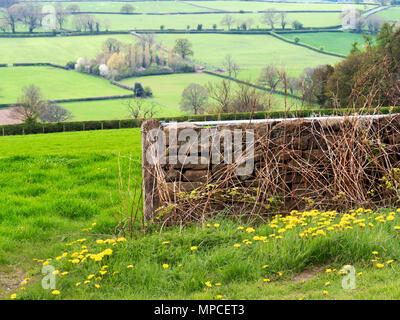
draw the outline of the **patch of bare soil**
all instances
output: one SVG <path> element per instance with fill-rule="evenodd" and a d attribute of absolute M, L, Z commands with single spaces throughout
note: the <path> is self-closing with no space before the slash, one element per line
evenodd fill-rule
<path fill-rule="evenodd" d="M 326 268 L 326 266 L 315 266 L 311 268 L 304 270 L 301 272 L 295 275 L 294 276 L 292 279 L 293 282 L 298 282 L 307 281 L 311 279 L 317 275 L 320 272 Z"/>
<path fill-rule="evenodd" d="M 16 270 L 18 271 L 8 273 L 0 271 L 0 298 L 5 298 L 10 294 L 14 292 L 18 288 L 20 284 L 27 276 L 25 273 L 20 270 Z"/>
<path fill-rule="evenodd" d="M 9 109 L 0 109 L 0 125 L 15 124 L 22 123 L 22 121 L 14 119 L 11 116 L 11 112 L 12 108 L 7 108 Z"/>

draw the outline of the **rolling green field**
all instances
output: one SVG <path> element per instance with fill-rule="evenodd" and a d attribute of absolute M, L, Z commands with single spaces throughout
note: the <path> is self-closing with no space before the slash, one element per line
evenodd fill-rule
<path fill-rule="evenodd" d="M 66 71 L 61 69 L 48 67 L 11 67 L 9 68 L 0 68 L 0 80 L 1 86 L 0 99 L 0 103 L 15 103 L 21 94 L 21 89 L 25 86 L 32 84 L 36 85 L 40 88 L 45 99 L 53 100 L 62 99 L 79 98 L 114 95 L 129 94 L 132 92 L 110 84 L 107 80 L 80 73 L 73 71 Z"/>
<path fill-rule="evenodd" d="M 166 29 L 186 29 L 188 25 L 191 29 L 195 29 L 198 24 L 202 24 L 203 29 L 212 29 L 214 23 L 219 29 L 227 29 L 227 27 L 222 25 L 223 14 L 200 14 L 164 15 L 159 15 L 155 16 L 149 15 L 126 15 L 104 14 L 93 14 L 101 22 L 107 20 L 109 25 L 109 30 L 117 30 L 154 29 L 159 30 L 161 25 Z M 289 13 L 287 16 L 288 21 L 298 20 L 303 23 L 304 27 L 327 27 L 341 24 L 340 13 Z M 237 14 L 231 14 L 236 21 L 244 21 L 251 18 L 255 21 L 252 27 L 269 28 L 269 26 L 261 22 L 263 14 L 251 13 Z M 73 30 L 72 18 L 69 18 L 64 28 Z M 237 27 L 241 23 L 236 23 L 231 27 Z M 278 22 L 276 26 L 278 29 Z"/>
<path fill-rule="evenodd" d="M 75 61 L 80 57 L 94 58 L 100 51 L 104 42 L 110 37 L 117 39 L 122 42 L 126 43 L 130 43 L 136 40 L 132 35 L 109 35 L 87 36 L 55 37 L 23 38 L 0 38 L 1 51 L 0 54 L 0 63 L 15 63 L 38 62 L 48 62 L 63 65 L 70 61 Z"/>
<path fill-rule="evenodd" d="M 208 9 L 200 8 L 196 8 L 190 5 L 185 2 L 179 1 L 134 1 L 130 3 L 135 9 L 132 13 L 159 13 L 182 12 L 204 12 L 211 11 Z M 80 12 L 120 12 L 121 7 L 127 2 L 106 2 L 102 1 L 88 2 L 84 1 L 82 2 L 61 2 L 64 8 L 71 4 L 77 4 L 80 8 Z M 52 5 L 57 2 L 50 2 L 47 4 Z"/>
<path fill-rule="evenodd" d="M 391 7 L 391 8 L 384 10 L 381 11 L 376 14 L 377 15 L 384 19 L 392 21 L 400 21 L 400 7 Z"/>
<path fill-rule="evenodd" d="M 209 225 L 190 225 L 183 227 L 151 227 L 144 236 L 139 232 L 135 241 L 120 239 L 119 243 L 113 237 L 116 223 L 106 206 L 118 207 L 118 154 L 121 154 L 121 174 L 126 183 L 129 162 L 126 156 L 130 154 L 133 160 L 131 165 L 133 178 L 140 181 L 141 169 L 140 128 L 87 132 L 75 132 L 26 136 L 0 137 L 0 184 L 2 191 L 0 202 L 0 298 L 9 299 L 13 293 L 17 299 L 326 299 L 400 299 L 399 263 L 397 259 L 400 253 L 399 233 L 393 228 L 400 223 L 400 218 L 396 210 L 384 209 L 369 213 L 364 210 L 348 213 L 358 219 L 343 219 L 341 213 L 313 211 L 305 213 L 306 229 L 317 226 L 323 220 L 329 220 L 330 224 L 346 225 L 351 224 L 351 228 L 342 229 L 334 227 L 330 232 L 324 225 L 325 234 L 302 239 L 299 234 L 304 228 L 298 223 L 290 228 L 283 219 L 250 225 L 240 220 L 228 220 L 220 216 L 208 221 Z M 50 264 L 57 269 L 56 284 L 59 296 L 41 288 L 42 264 Z M 356 289 L 343 290 L 341 268 L 350 264 L 355 267 Z M 72 260 L 84 249 L 89 253 L 109 252 L 99 262 L 78 260 L 78 265 Z M 360 218 L 373 221 L 373 227 L 361 227 Z M 281 239 L 275 235 L 277 228 L 285 228 Z M 105 244 L 103 239 L 112 239 L 117 245 Z M 378 258 L 383 267 L 370 260 Z M 381 214 L 384 220 L 375 220 Z M 115 201 L 111 206 L 110 194 Z"/>
<path fill-rule="evenodd" d="M 221 67 L 224 59 L 226 55 L 231 54 L 233 59 L 238 63 L 241 68 L 247 70 L 242 77 L 256 79 L 264 66 L 268 64 L 275 64 L 286 68 L 292 74 L 300 74 L 306 67 L 310 67 L 328 63 L 333 64 L 341 60 L 338 57 L 329 56 L 312 51 L 308 49 L 293 45 L 267 35 L 248 35 L 244 36 L 238 35 L 214 34 L 191 34 L 185 35 L 162 34 L 154 36 L 157 41 L 163 41 L 167 47 L 172 47 L 176 38 L 187 38 L 193 44 L 194 60 L 208 64 L 215 67 Z"/>
<path fill-rule="evenodd" d="M 324 10 L 322 11 L 341 10 L 350 7 L 354 7 L 362 10 L 366 8 L 373 8 L 370 5 L 366 6 L 358 4 L 318 3 L 279 3 L 256 1 L 220 1 L 210 1 L 204 2 L 200 1 L 190 1 L 189 3 L 197 4 L 206 7 L 223 10 L 232 11 L 238 11 L 242 10 L 247 11 L 260 11 L 265 10 L 269 8 L 273 8 L 277 10 L 286 11 L 295 11 L 318 10 L 316 11 Z"/>
<path fill-rule="evenodd" d="M 337 53 L 346 55 L 350 53 L 351 47 L 353 42 L 356 41 L 358 42 L 361 48 L 364 43 L 362 35 L 360 34 L 346 32 L 336 33 L 324 32 L 319 33 L 289 33 L 282 35 L 285 37 L 294 40 L 296 37 L 300 39 L 300 43 L 308 44 L 316 48 L 323 47 L 325 51 Z"/>
<path fill-rule="evenodd" d="M 179 103 L 181 99 L 181 95 L 186 86 L 187 86 L 191 83 L 197 83 L 205 86 L 208 82 L 215 83 L 223 80 L 222 79 L 214 76 L 200 73 L 195 73 L 191 74 L 176 74 L 172 75 L 150 76 L 124 79 L 120 82 L 131 87 L 136 82 L 140 82 L 144 86 L 150 86 L 155 93 L 153 99 L 161 105 L 172 109 L 179 110 Z M 284 109 L 284 96 L 274 93 L 271 102 L 271 111 Z M 296 99 L 288 98 L 288 105 L 292 109 L 296 109 L 299 103 Z M 210 98 L 209 103 L 213 102 Z M 237 84 L 233 83 L 233 87 Z"/>

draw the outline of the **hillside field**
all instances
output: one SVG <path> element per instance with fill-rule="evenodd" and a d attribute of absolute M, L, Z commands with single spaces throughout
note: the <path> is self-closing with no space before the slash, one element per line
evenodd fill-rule
<path fill-rule="evenodd" d="M 0 69 L 0 81 L 1 85 L 0 98 L 0 103 L 16 103 L 18 98 L 21 94 L 21 89 L 24 87 L 34 83 L 40 88 L 44 97 L 50 100 L 93 97 L 100 96 L 132 94 L 129 91 L 110 84 L 107 80 L 74 71 L 68 71 L 56 68 L 48 67 L 8 67 Z"/>
<path fill-rule="evenodd" d="M 363 35 L 354 33 L 346 32 L 333 33 L 329 32 L 321 32 L 319 33 L 289 33 L 281 35 L 292 40 L 293 40 L 297 37 L 300 43 L 307 44 L 319 49 L 319 48 L 323 47 L 325 51 L 347 55 L 350 53 L 351 47 L 354 41 L 357 41 L 361 48 L 364 43 Z"/>
<path fill-rule="evenodd" d="M 240 67 L 246 71 L 245 78 L 250 76 L 253 80 L 257 78 L 262 68 L 268 64 L 275 64 L 278 66 L 286 68 L 289 73 L 299 75 L 306 68 L 328 63 L 334 64 L 342 59 L 326 55 L 315 52 L 308 49 L 293 45 L 267 35 L 247 35 L 244 37 L 240 35 L 214 34 L 189 34 L 184 36 L 193 44 L 193 49 L 194 53 L 193 60 L 205 63 L 216 68 L 222 67 L 223 61 L 228 53 L 238 63 Z M 167 47 L 173 46 L 175 40 L 182 37 L 181 35 L 165 34 L 158 34 L 154 37 L 159 41 L 163 41 Z"/>
<path fill-rule="evenodd" d="M 133 13 L 158 13 L 181 12 L 206 12 L 211 10 L 202 8 L 196 8 L 183 1 L 134 1 L 130 3 L 134 8 Z M 122 2 L 114 1 L 110 2 L 102 1 L 92 1 L 94 2 L 83 1 L 76 2 L 70 1 L 72 2 L 63 2 L 62 4 L 64 8 L 71 4 L 79 5 L 81 12 L 120 12 L 121 7 L 127 2 Z M 58 2 L 49 2 L 48 5 L 53 5 Z"/>
<path fill-rule="evenodd" d="M 384 10 L 381 11 L 376 14 L 377 15 L 384 19 L 392 21 L 400 21 L 400 8 L 399 6 L 397 7 L 392 7 L 388 9 Z"/>
<path fill-rule="evenodd" d="M 128 154 L 134 160 L 131 164 L 133 179 L 140 181 L 141 172 L 140 155 L 140 129 L 122 129 L 114 130 L 7 137 L 0 137 L 0 185 L 3 195 L 0 200 L 0 297 L 8 299 L 13 292 L 18 299 L 257 299 L 400 299 L 399 263 L 395 259 L 400 254 L 399 235 L 393 228 L 400 223 L 398 215 L 394 212 L 395 219 L 386 223 L 374 221 L 375 226 L 365 229 L 356 222 L 351 222 L 352 228 L 346 231 L 334 230 L 325 235 L 303 240 L 299 238 L 300 226 L 288 229 L 281 239 L 270 236 L 275 232 L 270 221 L 256 225 L 249 229 L 246 222 L 215 217 L 204 225 L 189 225 L 181 229 L 173 227 L 161 230 L 157 227 L 150 228 L 145 236 L 138 234 L 138 239 L 118 242 L 115 246 L 101 242 L 111 237 L 116 224 L 107 206 L 118 206 L 118 155 L 121 154 L 121 173 L 125 182 L 128 175 Z M 60 295 L 56 296 L 41 288 L 40 275 L 42 264 L 46 259 L 61 272 L 56 279 Z M 82 249 L 83 244 L 90 253 L 112 248 L 112 254 L 99 263 L 88 261 L 77 265 L 67 261 Z M 356 289 L 343 290 L 340 269 L 347 264 L 354 265 L 356 272 Z M 312 226 L 322 220 L 332 216 L 332 223 L 340 223 L 341 218 L 333 212 L 326 213 L 314 211 L 312 217 L 305 215 Z M 357 210 L 359 218 L 374 219 L 379 215 L 389 216 L 389 209 L 371 213 Z M 87 280 L 90 274 L 97 274 L 105 264 L 108 270 L 98 279 Z M 386 266 L 380 269 L 370 260 L 377 256 Z M 29 278 L 21 291 L 21 280 Z M 246 240 L 255 236 L 267 240 Z M 63 252 L 68 258 L 59 258 Z M 286 226 L 282 220 L 278 225 Z M 189 249 L 196 245 L 196 250 Z"/>
<path fill-rule="evenodd" d="M 27 63 L 48 62 L 63 65 L 70 61 L 75 61 L 81 57 L 93 58 L 100 52 L 102 45 L 108 38 L 112 37 L 124 43 L 130 43 L 136 40 L 132 35 L 127 34 L 125 35 L 98 35 L 90 36 L 50 37 L 28 38 L 0 38 L 1 48 L 0 63 Z"/>
<path fill-rule="evenodd" d="M 94 14 L 93 16 L 102 22 L 107 21 L 109 25 L 109 30 L 124 31 L 139 29 L 151 29 L 160 30 L 161 25 L 166 29 L 180 29 L 186 30 L 187 26 L 191 29 L 196 29 L 198 24 L 202 24 L 203 29 L 212 29 L 215 23 L 219 29 L 227 29 L 227 27 L 222 25 L 221 22 L 224 16 L 223 14 L 192 14 L 170 15 L 127 15 L 105 14 Z M 287 18 L 289 21 L 298 20 L 302 22 L 305 27 L 312 27 L 316 28 L 333 26 L 341 24 L 340 13 L 301 13 L 288 13 Z M 269 26 L 262 22 L 262 14 L 252 13 L 246 13 L 242 14 L 236 13 L 231 14 L 236 21 L 244 21 L 251 18 L 254 20 L 253 27 L 257 27 L 269 28 Z M 69 18 L 65 28 L 73 30 L 72 18 Z M 236 27 L 241 24 L 236 22 L 232 27 Z"/>

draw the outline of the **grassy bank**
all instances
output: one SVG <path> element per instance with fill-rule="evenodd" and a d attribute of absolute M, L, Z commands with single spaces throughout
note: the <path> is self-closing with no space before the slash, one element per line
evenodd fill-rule
<path fill-rule="evenodd" d="M 128 154 L 133 158 L 132 169 L 134 178 L 140 181 L 141 173 L 140 129 L 76 132 L 28 136 L 0 137 L 0 184 L 2 192 L 0 199 L 0 248 L 1 298 L 9 298 L 15 292 L 16 298 L 31 299 L 224 299 L 373 299 L 398 299 L 400 295 L 398 276 L 400 248 L 398 228 L 400 221 L 396 209 L 382 209 L 375 212 L 359 210 L 343 214 L 310 210 L 305 213 L 294 212 L 289 218 L 279 217 L 256 224 L 224 219 L 224 213 L 203 225 L 191 225 L 184 227 L 150 227 L 144 237 L 140 232 L 136 240 L 113 238 L 116 223 L 109 212 L 110 194 L 114 200 L 114 206 L 118 207 L 118 154 L 123 155 L 120 159 L 124 180 L 128 173 Z M 54 265 L 56 272 L 57 294 L 42 289 L 40 285 L 42 264 Z M 352 290 L 343 290 L 341 268 L 348 263 L 355 266 L 356 288 Z"/>

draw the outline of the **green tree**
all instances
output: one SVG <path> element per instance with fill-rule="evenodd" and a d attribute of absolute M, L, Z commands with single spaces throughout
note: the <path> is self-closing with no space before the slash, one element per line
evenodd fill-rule
<path fill-rule="evenodd" d="M 131 13 L 136 9 L 130 4 L 125 4 L 121 7 L 120 12 L 123 13 Z"/>
<path fill-rule="evenodd" d="M 185 38 L 175 39 L 175 45 L 173 49 L 173 51 L 184 59 L 189 56 L 192 56 L 194 53 L 192 49 L 192 45 L 189 41 L 189 40 Z"/>

